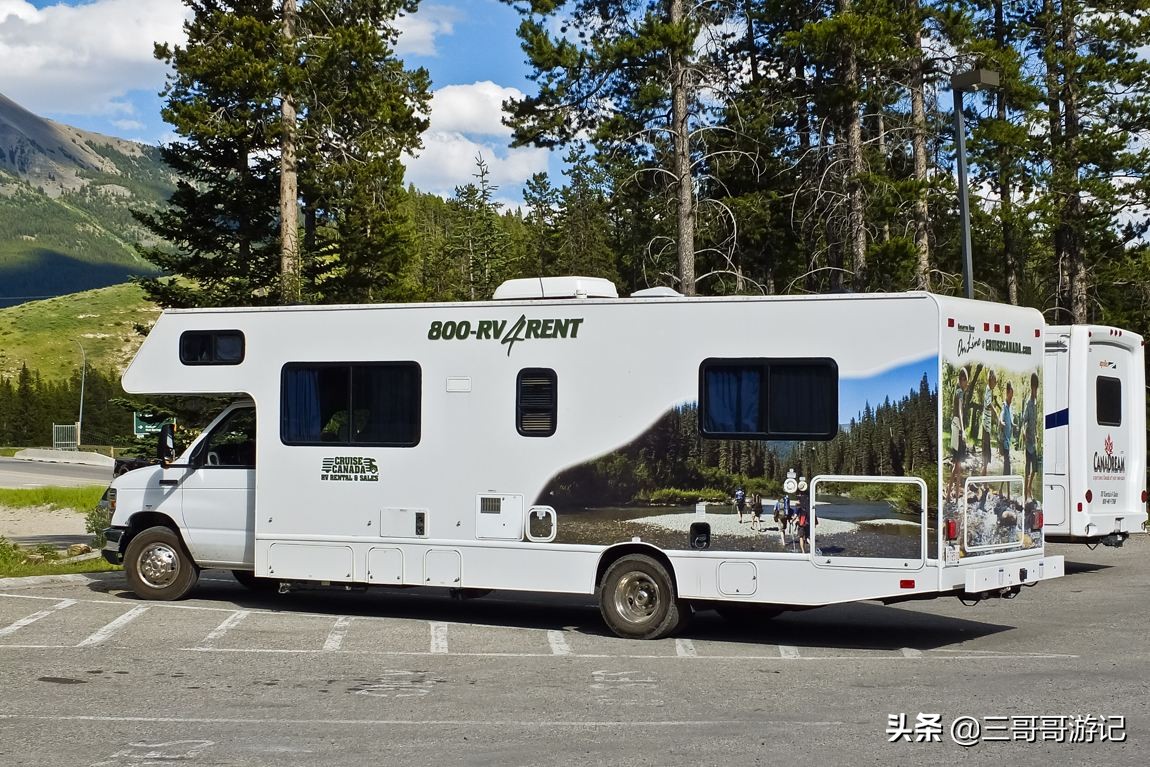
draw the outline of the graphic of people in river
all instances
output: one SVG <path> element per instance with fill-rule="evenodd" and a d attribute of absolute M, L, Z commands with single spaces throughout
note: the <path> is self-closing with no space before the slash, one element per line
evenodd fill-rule
<path fill-rule="evenodd" d="M 1033 482 L 1033 475 L 1040 472 L 1042 402 L 1040 396 L 1040 372 L 987 365 L 976 358 L 959 365 L 944 361 L 943 389 L 945 393 L 943 423 L 952 427 L 946 437 L 951 459 L 944 464 L 944 518 L 956 520 L 960 556 L 990 554 L 1019 547 L 1026 548 L 1041 544 L 1041 533 L 1027 523 L 1041 507 L 1041 482 Z M 1027 475 L 1009 481 L 1023 459 L 1012 452 L 1026 450 Z M 962 448 L 968 439 L 980 449 L 973 456 Z M 1014 404 L 1015 388 L 1028 394 L 1024 402 Z M 971 392 L 982 395 L 974 402 Z"/>

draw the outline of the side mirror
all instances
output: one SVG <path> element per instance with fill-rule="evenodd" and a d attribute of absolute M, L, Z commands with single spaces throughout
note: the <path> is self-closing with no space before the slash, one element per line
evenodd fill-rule
<path fill-rule="evenodd" d="M 165 465 L 169 465 L 175 460 L 176 454 L 176 448 L 173 424 L 168 423 L 161 426 L 158 438 L 158 444 L 157 453 L 160 464 Z"/>

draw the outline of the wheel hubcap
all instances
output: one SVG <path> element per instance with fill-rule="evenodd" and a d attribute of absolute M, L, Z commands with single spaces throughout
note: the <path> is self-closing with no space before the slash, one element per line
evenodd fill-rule
<path fill-rule="evenodd" d="M 630 623 L 642 623 L 650 620 L 660 608 L 660 589 L 658 584 L 645 573 L 634 572 L 627 574 L 619 581 L 614 594 L 614 602 L 617 614 Z"/>
<path fill-rule="evenodd" d="M 138 572 L 143 581 L 152 588 L 163 588 L 170 585 L 178 576 L 180 569 L 180 559 L 178 554 L 170 545 L 163 543 L 155 543 L 145 548 L 141 553 L 138 559 Z"/>

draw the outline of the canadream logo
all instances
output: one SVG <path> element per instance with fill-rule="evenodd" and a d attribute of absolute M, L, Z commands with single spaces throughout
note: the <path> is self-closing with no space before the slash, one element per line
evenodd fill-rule
<path fill-rule="evenodd" d="M 1104 441 L 1104 453 L 1100 454 L 1096 452 L 1094 455 L 1094 468 L 1096 472 L 1115 473 L 1125 473 L 1125 457 L 1114 455 L 1114 444 L 1110 435 L 1107 435 Z"/>
<path fill-rule="evenodd" d="M 479 320 L 474 323 L 468 320 L 456 321 L 431 321 L 427 336 L 428 340 L 460 340 L 497 341 L 506 346 L 508 357 L 514 344 L 529 339 L 576 339 L 584 318 L 573 318 L 527 319 L 525 314 L 509 325 L 508 320 Z"/>

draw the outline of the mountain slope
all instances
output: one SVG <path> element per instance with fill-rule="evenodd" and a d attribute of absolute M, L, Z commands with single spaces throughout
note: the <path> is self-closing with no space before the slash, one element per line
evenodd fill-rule
<path fill-rule="evenodd" d="M 80 130 L 35 116 L 0 94 L 0 306 L 124 282 L 132 274 L 151 274 L 156 270 L 136 255 L 133 246 L 137 242 L 149 242 L 150 235 L 133 220 L 129 211 L 159 206 L 174 188 L 175 180 L 162 161 L 157 148 Z"/>
<path fill-rule="evenodd" d="M 114 286 L 0 309 L 0 377 L 14 378 L 24 363 L 48 380 L 64 379 L 80 368 L 82 356 L 86 356 L 89 367 L 122 372 L 144 339 L 135 330 L 136 325 L 151 326 L 160 310 L 145 299 L 142 290 L 133 284 Z"/>

